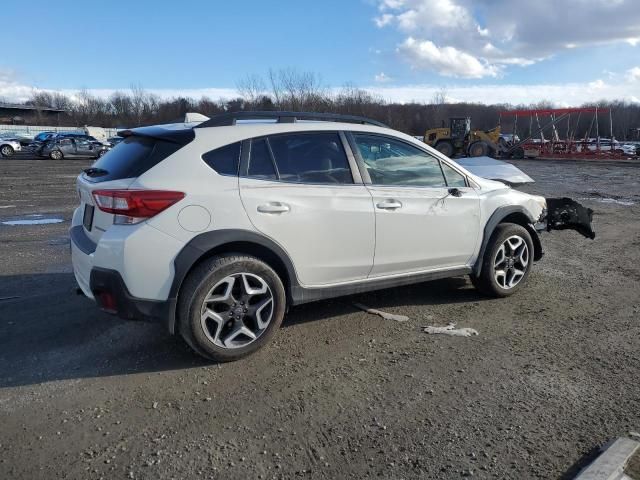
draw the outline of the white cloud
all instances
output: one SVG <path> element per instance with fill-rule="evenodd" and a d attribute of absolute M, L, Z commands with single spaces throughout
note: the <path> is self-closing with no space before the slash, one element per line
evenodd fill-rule
<path fill-rule="evenodd" d="M 456 0 L 422 0 L 418 1 L 414 0 L 401 0 L 392 2 L 383 1 L 380 6 L 382 11 L 390 11 L 394 13 L 385 13 L 382 15 L 388 19 L 386 25 L 395 19 L 400 29 L 409 32 L 419 31 L 423 29 L 427 26 L 430 28 L 463 28 L 474 24 L 473 17 L 467 8 L 456 3 Z"/>
<path fill-rule="evenodd" d="M 145 89 L 146 92 L 157 96 L 163 99 L 167 99 L 179 97 L 186 97 L 196 99 L 207 97 L 214 100 L 239 98 L 240 94 L 234 88 L 206 88 L 184 89 L 152 89 Z M 28 85 L 21 84 L 16 81 L 8 82 L 4 82 L 0 72 L 0 101 L 13 102 L 19 103 L 29 100 L 33 94 L 40 91 L 49 92 L 58 92 L 66 95 L 73 99 L 77 97 L 78 89 L 55 89 L 38 88 Z M 87 89 L 88 94 L 101 98 L 107 98 L 117 91 L 128 93 L 129 88 L 115 89 L 102 89 Z"/>
<path fill-rule="evenodd" d="M 390 23 L 394 18 L 394 16 L 390 14 L 384 14 L 380 16 L 375 18 L 374 21 L 379 28 L 383 27 Z"/>
<path fill-rule="evenodd" d="M 435 70 L 443 75 L 468 78 L 480 78 L 488 76 L 495 77 L 498 75 L 499 71 L 497 67 L 490 65 L 474 56 L 449 46 L 445 47 L 439 47 L 429 40 L 419 41 L 409 36 L 397 49 L 402 55 L 414 68 L 421 69 Z"/>
<path fill-rule="evenodd" d="M 637 0 L 538 0 L 531 2 L 514 2 L 510 0 L 378 0 L 379 17 L 374 20 L 380 28 L 393 27 L 419 44 L 429 42 L 443 49 L 449 47 L 473 57 L 484 66 L 487 72 L 494 72 L 506 65 L 528 66 L 568 49 L 573 49 L 606 44 L 618 44 L 625 43 L 632 46 L 640 45 L 640 11 Z M 428 68 L 444 75 L 451 76 L 451 68 L 433 62 Z M 418 55 L 414 66 L 425 66 Z M 572 12 L 568 18 L 558 12 Z M 487 49 L 486 44 L 494 48 Z"/>
<path fill-rule="evenodd" d="M 375 75 L 374 78 L 375 82 L 380 83 L 386 83 L 391 81 L 393 79 L 383 72 L 379 72 L 381 73 Z"/>
<path fill-rule="evenodd" d="M 633 67 L 626 72 L 626 79 L 630 82 L 640 82 L 640 67 Z"/>
<path fill-rule="evenodd" d="M 0 67 L 0 101 L 5 101 L 10 102 L 26 100 L 34 91 L 33 87 L 22 84 L 18 81 L 16 74 L 11 69 L 4 69 Z"/>
<path fill-rule="evenodd" d="M 502 84 L 467 86 L 446 86 L 447 102 L 463 102 L 487 104 L 508 104 L 515 105 L 522 104 L 527 105 L 547 101 L 559 107 L 579 106 L 583 104 L 603 100 L 622 100 L 633 103 L 640 103 L 637 97 L 637 86 L 629 82 L 607 83 L 598 84 L 599 88 L 595 89 L 589 87 L 588 83 L 550 84 L 516 85 L 512 84 Z M 442 86 L 434 85 L 412 85 L 408 86 L 371 86 L 366 89 L 389 101 L 405 103 L 411 102 L 428 103 L 433 99 L 434 95 L 442 91 Z"/>

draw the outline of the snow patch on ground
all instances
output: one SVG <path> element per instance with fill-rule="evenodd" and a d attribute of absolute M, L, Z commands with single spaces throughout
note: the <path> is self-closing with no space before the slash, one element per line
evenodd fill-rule
<path fill-rule="evenodd" d="M 19 220 L 3 221 L 2 224 L 11 226 L 24 225 L 32 225 L 51 224 L 62 223 L 63 221 L 62 219 L 54 218 L 40 218 L 38 219 L 25 219 Z"/>
<path fill-rule="evenodd" d="M 462 328 L 456 329 L 456 323 L 451 323 L 446 326 L 442 327 L 432 326 L 426 326 L 423 331 L 429 334 L 443 334 L 453 336 L 457 336 L 468 337 L 474 335 L 479 335 L 478 331 L 474 329 L 470 328 Z"/>

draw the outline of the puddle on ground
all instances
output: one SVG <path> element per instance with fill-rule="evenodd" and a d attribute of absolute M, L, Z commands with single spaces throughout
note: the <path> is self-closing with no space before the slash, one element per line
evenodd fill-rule
<path fill-rule="evenodd" d="M 612 198 L 602 197 L 586 197 L 579 200 L 588 200 L 595 201 L 601 203 L 615 204 L 620 205 L 627 206 L 631 206 L 635 205 L 635 202 L 628 200 L 624 200 Z"/>
<path fill-rule="evenodd" d="M 34 225 L 53 224 L 62 223 L 64 220 L 57 218 L 39 218 L 35 219 L 23 219 L 19 220 L 3 221 L 2 224 L 11 226 L 26 225 Z"/>
<path fill-rule="evenodd" d="M 607 196 L 598 192 L 582 192 L 586 196 L 579 199 L 580 200 L 587 200 L 599 202 L 599 203 L 614 204 L 625 206 L 634 206 L 637 202 L 628 198 L 623 197 L 615 195 Z"/>

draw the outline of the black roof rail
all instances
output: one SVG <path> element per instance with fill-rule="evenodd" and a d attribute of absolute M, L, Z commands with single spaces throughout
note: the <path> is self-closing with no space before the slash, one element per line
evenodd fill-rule
<path fill-rule="evenodd" d="M 271 111 L 241 111 L 237 112 L 227 113 L 214 116 L 208 120 L 194 127 L 195 128 L 200 128 L 235 125 L 238 120 L 263 120 L 261 119 L 275 120 L 279 123 L 294 123 L 299 120 L 315 120 L 365 124 L 388 128 L 388 126 L 375 120 L 359 116 L 312 112 Z"/>

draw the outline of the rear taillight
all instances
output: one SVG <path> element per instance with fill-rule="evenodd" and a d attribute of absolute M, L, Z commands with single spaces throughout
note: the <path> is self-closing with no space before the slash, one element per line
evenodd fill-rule
<path fill-rule="evenodd" d="M 119 224 L 135 224 L 154 216 L 171 206 L 185 197 L 183 192 L 148 190 L 96 190 L 92 192 L 97 206 L 101 211 L 115 215 L 114 223 Z"/>

